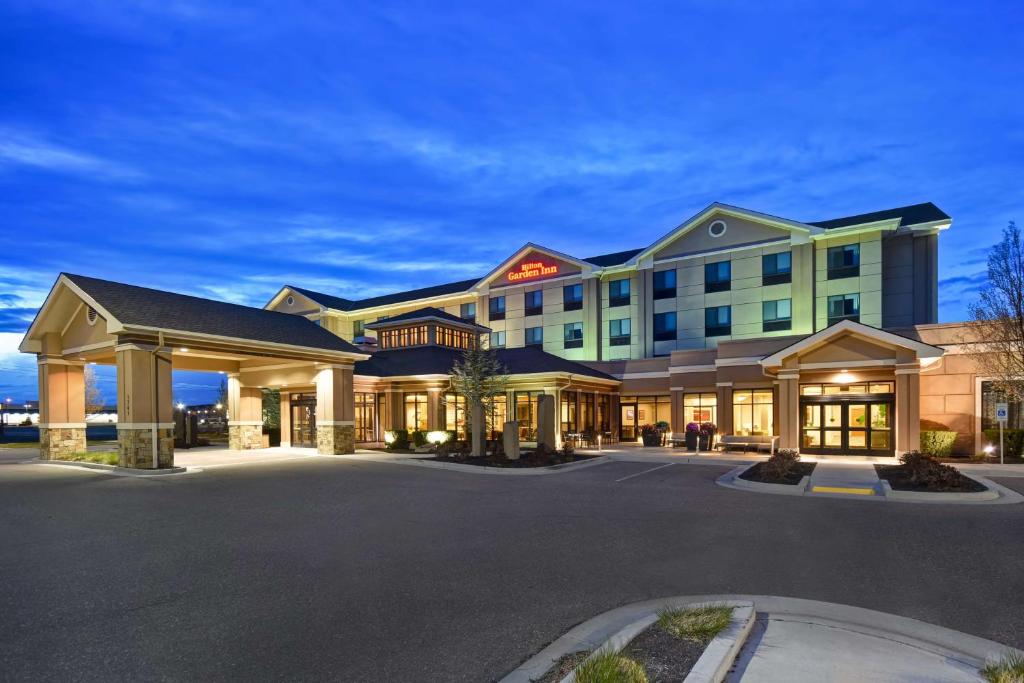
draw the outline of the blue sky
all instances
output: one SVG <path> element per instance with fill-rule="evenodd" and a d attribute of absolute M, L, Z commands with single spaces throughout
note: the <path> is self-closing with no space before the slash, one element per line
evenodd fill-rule
<path fill-rule="evenodd" d="M 941 320 L 960 320 L 983 275 L 985 251 L 1010 219 L 1024 220 L 1024 112 L 1020 109 L 1024 64 L 1019 48 L 1024 12 L 1015 2 L 933 3 L 791 2 L 549 3 L 269 3 L 242 8 L 202 2 L 0 2 L 0 212 L 5 230 L 0 270 L 0 395 L 35 398 L 35 363 L 13 350 L 59 271 L 63 270 L 262 306 L 284 282 L 356 298 L 483 274 L 528 239 L 583 256 L 645 245 L 714 200 L 800 220 L 816 220 L 930 200 L 955 217 L 941 244 Z M 179 375 L 175 392 L 186 401 L 209 400 L 216 377 Z"/>

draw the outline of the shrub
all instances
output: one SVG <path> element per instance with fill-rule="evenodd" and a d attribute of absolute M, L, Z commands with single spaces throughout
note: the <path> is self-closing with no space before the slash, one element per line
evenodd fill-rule
<path fill-rule="evenodd" d="M 990 683 L 1020 683 L 1024 682 L 1024 655 L 1013 653 L 997 661 L 988 663 L 981 669 L 980 673 L 983 678 Z"/>
<path fill-rule="evenodd" d="M 678 638 L 689 640 L 704 644 L 708 643 L 729 625 L 734 608 L 722 605 L 709 605 L 700 607 L 685 609 L 667 609 L 659 612 L 658 625 L 665 631 Z"/>
<path fill-rule="evenodd" d="M 605 652 L 596 655 L 586 660 L 575 669 L 575 680 L 579 683 L 647 683 L 648 679 L 642 666 L 633 660 L 613 652 Z"/>
<path fill-rule="evenodd" d="M 385 442 L 388 450 L 404 450 L 409 448 L 409 434 L 408 430 L 402 429 L 398 429 L 385 432 Z"/>
<path fill-rule="evenodd" d="M 919 423 L 919 427 L 921 431 L 952 431 L 947 424 L 925 419 L 921 419 Z"/>
<path fill-rule="evenodd" d="M 685 432 L 690 433 L 695 433 L 695 434 L 700 432 L 700 425 L 695 422 L 688 422 L 685 428 Z"/>
<path fill-rule="evenodd" d="M 948 457 L 951 455 L 954 443 L 957 437 L 957 432 L 953 431 L 945 431 L 927 430 L 920 433 L 921 452 L 931 456 L 940 457 Z"/>
<path fill-rule="evenodd" d="M 908 476 L 913 484 L 934 488 L 958 488 L 962 482 L 962 476 L 956 468 L 938 462 L 934 457 L 915 451 L 908 451 L 900 456 L 899 461 L 906 468 Z"/>
<path fill-rule="evenodd" d="M 800 455 L 796 450 L 788 449 L 784 449 L 776 452 L 764 463 L 763 468 L 766 478 L 777 480 L 783 480 L 788 478 L 793 474 L 800 459 Z"/>
<path fill-rule="evenodd" d="M 1016 429 L 1004 429 L 1003 435 L 1004 443 L 1005 455 L 1012 457 L 1020 457 L 1024 451 L 1024 430 Z M 998 447 L 999 441 L 999 429 L 984 429 L 984 434 L 988 442 Z"/>
<path fill-rule="evenodd" d="M 700 431 L 701 436 L 712 437 L 717 433 L 717 427 L 714 423 L 710 422 L 704 422 L 700 424 L 699 432 Z"/>
<path fill-rule="evenodd" d="M 417 448 L 427 445 L 427 433 L 423 431 L 417 430 L 413 430 L 410 434 L 413 446 Z"/>

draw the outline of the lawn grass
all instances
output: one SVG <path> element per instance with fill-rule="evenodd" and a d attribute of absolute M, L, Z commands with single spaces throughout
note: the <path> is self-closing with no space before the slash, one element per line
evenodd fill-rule
<path fill-rule="evenodd" d="M 665 609 L 659 613 L 658 624 L 662 629 L 676 637 L 701 643 L 705 645 L 729 625 L 734 608 L 722 605 L 709 605 L 701 607 L 677 609 Z"/>
<path fill-rule="evenodd" d="M 118 465 L 118 453 L 113 451 L 95 451 L 93 452 L 82 452 L 73 454 L 63 459 L 71 461 L 96 463 L 99 464 L 114 465 Z"/>
<path fill-rule="evenodd" d="M 577 683 L 647 683 L 648 679 L 642 666 L 632 659 L 613 652 L 604 652 L 585 661 L 575 669 L 575 679 Z"/>
<path fill-rule="evenodd" d="M 5 449 L 16 449 L 39 448 L 40 445 L 39 442 L 12 442 L 8 443 L 0 443 L 0 448 Z"/>
<path fill-rule="evenodd" d="M 987 664 L 980 672 L 983 678 L 990 683 L 1024 683 L 1024 656 L 1017 654 L 1011 654 L 997 661 Z"/>

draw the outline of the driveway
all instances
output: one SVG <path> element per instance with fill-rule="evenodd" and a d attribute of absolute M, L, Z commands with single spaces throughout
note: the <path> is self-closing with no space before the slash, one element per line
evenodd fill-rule
<path fill-rule="evenodd" d="M 1014 597 L 1023 593 L 1024 506 L 870 505 L 858 500 L 794 498 L 733 491 L 713 484 L 730 467 L 616 462 L 551 476 L 502 477 L 343 459 L 304 458 L 254 467 L 215 467 L 199 474 L 141 480 L 37 465 L 0 465 L 0 511 L 4 539 L 0 549 L 0 679 L 331 679 L 353 681 L 484 681 L 499 678 L 573 625 L 620 604 L 663 596 L 721 593 L 772 594 L 852 604 L 933 622 L 1019 647 L 1024 646 L 1024 613 Z M 1022 491 L 1024 479 L 1003 479 L 1000 483 Z"/>

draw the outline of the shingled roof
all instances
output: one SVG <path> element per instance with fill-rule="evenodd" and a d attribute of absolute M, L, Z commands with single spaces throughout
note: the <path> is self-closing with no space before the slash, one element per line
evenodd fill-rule
<path fill-rule="evenodd" d="M 461 350 L 437 346 L 416 347 L 384 350 L 375 352 L 369 359 L 356 362 L 354 374 L 380 377 L 423 375 L 449 375 L 455 363 L 464 354 Z M 496 349 L 497 358 L 504 364 L 509 375 L 545 373 L 565 373 L 601 379 L 620 381 L 612 376 L 579 363 L 562 358 L 536 347 Z"/>
<path fill-rule="evenodd" d="M 917 204 L 828 220 L 807 223 L 825 229 L 833 229 L 898 218 L 900 219 L 899 226 L 927 223 L 951 219 L 948 215 L 931 202 Z"/>
<path fill-rule="evenodd" d="M 302 316 L 278 312 L 73 274 L 65 273 L 61 275 L 80 289 L 121 324 L 127 327 L 138 327 L 218 336 L 250 341 L 271 343 L 325 350 L 363 354 L 356 347 Z"/>
<path fill-rule="evenodd" d="M 475 328 L 481 331 L 489 331 L 490 328 L 479 325 L 435 307 L 425 307 L 380 320 L 364 325 L 368 329 L 374 329 L 417 320 L 434 319 L 454 324 L 462 327 Z"/>
<path fill-rule="evenodd" d="M 466 292 L 479 281 L 479 277 L 471 280 L 466 280 L 410 290 L 359 300 L 351 300 L 289 285 L 289 288 L 326 307 L 346 312 L 396 304 L 410 301 Z"/>

